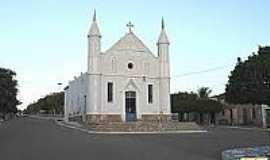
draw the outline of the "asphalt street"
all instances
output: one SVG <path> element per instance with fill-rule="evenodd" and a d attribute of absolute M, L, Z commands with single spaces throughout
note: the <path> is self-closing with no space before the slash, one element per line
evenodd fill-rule
<path fill-rule="evenodd" d="M 27 118 L 21 118 L 23 119 L 11 120 L 0 125 L 0 160 L 87 160 L 167 160 L 171 159 L 184 160 L 219 160 L 221 151 L 226 149 L 251 146 L 259 146 L 269 144 L 269 136 L 267 132 L 258 130 L 248 130 L 221 128 L 212 128 L 206 133 L 193 133 L 150 135 L 92 135 L 68 128 L 58 126 L 52 121 Z"/>

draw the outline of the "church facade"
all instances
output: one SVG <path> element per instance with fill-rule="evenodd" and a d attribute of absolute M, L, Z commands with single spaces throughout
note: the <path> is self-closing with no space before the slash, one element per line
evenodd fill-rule
<path fill-rule="evenodd" d="M 169 41 L 165 29 L 164 22 L 162 18 L 161 31 L 157 44 L 158 55 L 153 54 L 149 48 L 137 37 L 132 29 L 133 25 L 130 23 L 126 26 L 130 29 L 123 37 L 105 52 L 101 51 L 101 34 L 97 22 L 96 13 L 94 13 L 92 24 L 89 32 L 87 36 L 88 42 L 88 68 L 86 73 L 82 73 L 79 77 L 74 78 L 65 89 L 65 118 L 70 120 L 78 118 L 88 123 L 96 123 L 122 121 L 120 122 L 133 121 L 150 121 L 162 118 L 168 120 L 171 114 L 170 99 L 170 72 L 169 49 Z"/>

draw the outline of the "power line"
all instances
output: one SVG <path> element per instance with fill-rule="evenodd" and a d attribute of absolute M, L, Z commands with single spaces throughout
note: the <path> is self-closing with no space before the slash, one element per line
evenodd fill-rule
<path fill-rule="evenodd" d="M 218 70 L 222 70 L 227 68 L 233 65 L 223 65 L 225 66 L 220 66 L 212 68 L 211 68 L 204 70 L 199 71 L 189 72 L 182 74 L 173 76 L 170 78 L 178 78 L 192 75 L 201 74 L 209 72 L 217 71 Z"/>

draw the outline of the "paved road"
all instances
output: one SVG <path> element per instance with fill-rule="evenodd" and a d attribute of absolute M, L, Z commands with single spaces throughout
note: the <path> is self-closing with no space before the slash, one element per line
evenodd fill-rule
<path fill-rule="evenodd" d="M 269 141 L 267 132 L 250 130 L 228 129 L 216 128 L 207 133 L 183 134 L 153 135 L 91 135 L 74 130 L 55 125 L 52 121 L 26 118 L 18 120 L 13 120 L 0 125 L 0 159 L 3 160 L 87 160 L 167 160 L 171 159 L 186 160 L 219 160 L 221 151 L 229 148 L 262 145 L 266 145 Z"/>

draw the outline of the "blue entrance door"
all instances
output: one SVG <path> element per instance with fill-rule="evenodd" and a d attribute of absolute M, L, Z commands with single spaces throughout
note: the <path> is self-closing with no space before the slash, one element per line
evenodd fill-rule
<path fill-rule="evenodd" d="M 136 121 L 137 118 L 136 113 L 136 92 L 132 91 L 129 91 L 125 93 L 125 104 L 126 108 L 125 106 L 126 110 L 126 121 Z"/>

